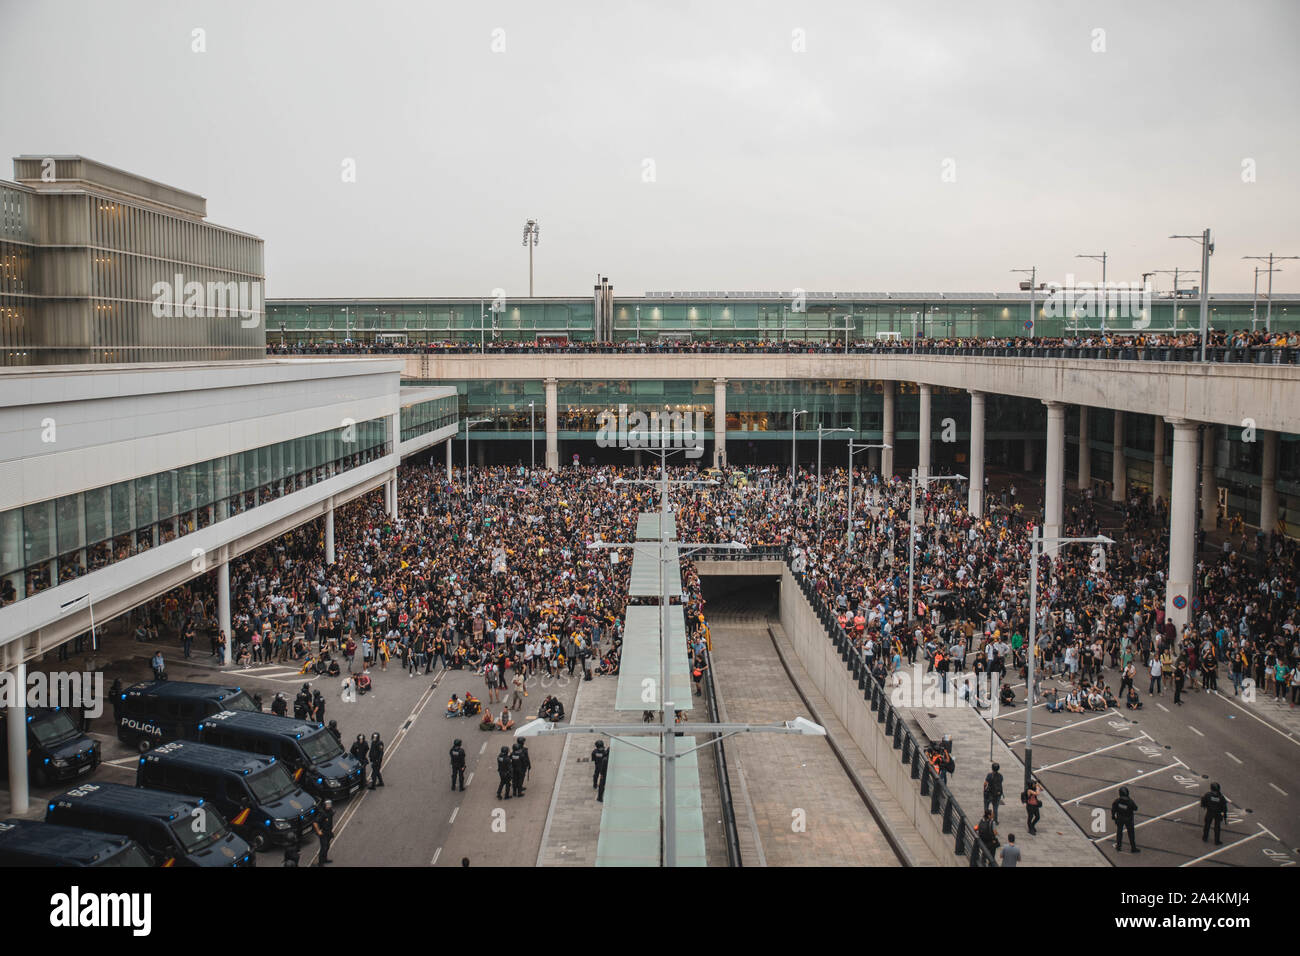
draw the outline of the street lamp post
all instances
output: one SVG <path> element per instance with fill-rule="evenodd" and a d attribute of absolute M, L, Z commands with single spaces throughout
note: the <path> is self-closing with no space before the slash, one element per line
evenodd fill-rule
<path fill-rule="evenodd" d="M 1036 282 L 1036 265 L 1028 269 L 1012 269 L 1012 273 L 1027 274 L 1031 277 L 1028 282 L 1020 281 L 1020 287 L 1022 291 L 1027 288 L 1030 293 L 1030 319 L 1029 336 L 1032 340 L 1036 335 L 1036 293 L 1038 286 Z"/>
<path fill-rule="evenodd" d="M 1209 330 L 1208 286 L 1209 278 L 1209 259 L 1215 250 L 1210 230 L 1207 226 L 1200 235 L 1172 235 L 1168 238 L 1180 238 L 1189 239 L 1200 243 L 1202 247 L 1202 259 L 1199 303 L 1200 307 L 1200 360 L 1203 364 L 1207 359 L 1207 350 Z"/>
<path fill-rule="evenodd" d="M 1178 266 L 1171 270 L 1152 270 L 1151 274 L 1164 274 L 1173 276 L 1173 290 L 1171 294 L 1173 311 L 1172 320 L 1172 331 L 1177 334 L 1178 308 L 1179 276 L 1199 275 L 1199 270 L 1181 270 Z"/>
<path fill-rule="evenodd" d="M 1242 258 L 1268 262 L 1268 269 L 1256 269 L 1256 287 L 1258 278 L 1258 273 L 1262 271 L 1268 274 L 1266 317 L 1266 331 L 1271 332 L 1272 279 L 1273 272 L 1282 271 L 1273 267 L 1275 261 L 1300 259 L 1300 256 L 1277 256 L 1270 252 L 1267 256 L 1246 256 Z M 1254 331 L 1254 317 L 1251 324 Z"/>
<path fill-rule="evenodd" d="M 848 549 L 852 550 L 853 540 L 853 455 L 860 451 L 872 448 L 881 449 L 892 449 L 891 445 L 884 443 L 878 444 L 856 443 L 851 438 L 848 443 L 849 455 L 848 498 L 847 541 Z"/>
<path fill-rule="evenodd" d="M 1037 641 L 1037 583 L 1039 559 L 1044 544 L 1060 545 L 1072 543 L 1090 543 L 1103 546 L 1113 544 L 1114 540 L 1102 535 L 1080 538 L 1042 537 L 1042 526 L 1035 525 L 1031 534 L 1030 606 L 1029 611 L 1030 615 L 1026 670 L 1027 692 L 1024 768 L 1025 772 L 1024 787 L 1028 790 L 1032 777 L 1032 712 L 1036 702 L 1035 685 L 1035 665 L 1034 660 Z"/>
<path fill-rule="evenodd" d="M 530 219 L 526 222 L 523 232 L 523 245 L 527 246 L 529 251 L 529 297 L 533 298 L 533 250 L 539 241 L 540 227 L 538 220 Z"/>
<path fill-rule="evenodd" d="M 959 474 L 919 477 L 916 467 L 911 470 L 911 502 L 909 512 L 908 582 L 908 599 L 907 622 L 913 620 L 915 614 L 914 589 L 915 518 L 916 498 L 918 482 L 925 486 L 934 481 L 947 480 L 965 480 L 965 476 Z"/>
<path fill-rule="evenodd" d="M 530 415 L 530 470 L 535 470 L 535 401 L 529 401 Z"/>
<path fill-rule="evenodd" d="M 1102 263 L 1102 276 L 1100 301 L 1101 321 L 1100 331 L 1104 335 L 1106 328 L 1106 322 L 1108 307 L 1108 299 L 1106 285 L 1107 254 L 1104 250 L 1102 254 L 1077 254 L 1075 258 L 1086 258 Z"/>
<path fill-rule="evenodd" d="M 791 470 L 792 494 L 794 493 L 794 485 L 796 476 L 797 458 L 796 450 L 797 430 L 797 420 L 799 415 L 807 414 L 807 409 L 802 410 L 792 410 L 792 461 Z"/>
<path fill-rule="evenodd" d="M 816 513 L 818 533 L 820 536 L 821 526 L 822 488 L 822 439 L 824 435 L 839 432 L 853 433 L 854 429 L 847 427 L 826 428 L 819 422 L 818 427 L 818 456 Z M 851 456 L 850 458 L 850 471 L 851 469 Z"/>
<path fill-rule="evenodd" d="M 469 447 L 470 430 L 474 425 L 489 422 L 490 418 L 481 418 L 477 419 L 470 419 L 465 422 L 465 487 L 467 499 L 471 493 L 471 489 L 469 473 L 470 466 Z"/>

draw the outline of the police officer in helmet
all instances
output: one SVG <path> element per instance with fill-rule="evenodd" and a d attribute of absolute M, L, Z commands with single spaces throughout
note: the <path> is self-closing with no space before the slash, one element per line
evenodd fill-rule
<path fill-rule="evenodd" d="M 520 751 L 520 743 L 516 741 L 511 751 L 510 756 L 511 777 L 514 796 L 519 797 L 526 791 L 523 785 L 525 772 L 524 767 L 524 758 Z"/>
<path fill-rule="evenodd" d="M 454 740 L 453 746 L 449 751 L 452 773 L 451 789 L 455 791 L 459 782 L 459 791 L 465 791 L 465 777 L 466 755 L 460 738 Z"/>
<path fill-rule="evenodd" d="M 510 799 L 511 795 L 512 779 L 511 756 L 509 747 L 503 745 L 500 749 L 497 759 L 497 767 L 499 779 L 499 783 L 496 794 L 498 799 Z"/>
<path fill-rule="evenodd" d="M 371 766 L 371 781 L 369 789 L 373 790 L 378 786 L 385 786 L 381 770 L 385 746 L 378 732 L 372 734 L 372 740 L 370 745 L 369 754 Z"/>
<path fill-rule="evenodd" d="M 1214 782 L 1210 786 L 1210 790 L 1201 797 L 1201 805 L 1205 812 L 1203 831 L 1203 842 L 1208 842 L 1210 827 L 1214 828 L 1215 845 L 1221 845 L 1221 825 L 1228 812 L 1228 800 L 1221 792 L 1220 783 Z"/>
<path fill-rule="evenodd" d="M 1134 819 L 1139 806 L 1130 797 L 1129 787 L 1119 787 L 1119 795 L 1112 805 L 1111 812 L 1112 820 L 1116 823 L 1117 835 L 1116 850 L 1122 852 L 1124 832 L 1127 828 L 1131 850 L 1134 854 L 1141 851 L 1136 847 L 1134 828 Z"/>

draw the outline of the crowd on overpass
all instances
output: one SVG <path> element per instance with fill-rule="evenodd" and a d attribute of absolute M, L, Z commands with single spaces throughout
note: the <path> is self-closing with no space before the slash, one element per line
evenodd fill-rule
<path fill-rule="evenodd" d="M 351 341 L 268 343 L 269 356 L 326 355 L 526 353 L 709 354 L 889 354 L 896 351 L 968 350 L 1026 357 L 1088 358 L 1177 361 L 1199 360 L 1200 333 L 1194 331 L 1178 333 L 1123 330 L 1091 331 L 1062 336 L 925 337 L 915 338 L 900 334 L 848 342 L 829 333 L 827 338 L 815 340 L 755 338 L 701 339 L 688 334 L 654 339 L 592 342 L 538 335 L 537 341 L 484 340 L 480 342 L 448 340 L 404 343 Z M 1277 351 L 1277 360 L 1291 365 L 1300 359 L 1291 352 L 1300 348 L 1300 331 L 1211 330 L 1206 358 L 1222 362 L 1255 361 L 1259 351 Z"/>

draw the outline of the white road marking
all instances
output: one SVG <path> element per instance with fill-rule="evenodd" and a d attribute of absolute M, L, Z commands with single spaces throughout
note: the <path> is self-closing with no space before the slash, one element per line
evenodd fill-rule
<path fill-rule="evenodd" d="M 1069 723 L 1056 728 L 1035 734 L 1035 740 L 1048 735 L 1065 730 L 1071 729 L 1080 725 L 1111 716 L 1113 716 L 1107 713 L 1102 713 L 1093 717 Z M 1023 743 L 1025 738 L 1022 737 L 1007 741 L 1008 746 L 1012 746 L 1018 743 Z"/>
<path fill-rule="evenodd" d="M 1169 709 L 1162 704 L 1156 700 L 1155 705 L 1165 713 L 1170 713 Z"/>
<path fill-rule="evenodd" d="M 1135 830 L 1150 823 L 1152 823 L 1176 813 L 1181 812 L 1200 805 L 1198 800 L 1193 802 L 1181 807 L 1176 808 L 1142 822 L 1135 825 Z M 1096 843 L 1115 838 L 1113 833 L 1093 838 L 1092 842 Z"/>
<path fill-rule="evenodd" d="M 1297 740 L 1295 736 L 1282 730 L 1272 723 L 1260 717 L 1245 707 L 1239 704 L 1231 698 L 1225 696 L 1217 691 L 1213 692 L 1216 696 L 1247 714 L 1276 733 L 1300 747 L 1300 740 Z"/>
<path fill-rule="evenodd" d="M 484 754 L 486 750 L 487 746 L 487 742 L 485 741 L 482 746 L 480 750 L 480 755 Z"/>
<path fill-rule="evenodd" d="M 1107 786 L 1091 792 L 1084 794 L 1063 802 L 1061 806 L 1067 806 L 1071 804 L 1076 804 L 1085 799 L 1154 774 L 1177 767 L 1187 769 L 1185 764 L 1178 760 L 1168 765 Z"/>
<path fill-rule="evenodd" d="M 1279 793 L 1284 796 L 1288 796 L 1287 792 L 1283 790 L 1275 784 L 1270 782 L 1269 786 L 1276 790 Z"/>
<path fill-rule="evenodd" d="M 140 756 L 128 756 L 130 757 L 118 758 L 112 760 L 102 761 L 103 765 L 118 766 L 124 767 L 130 764 L 135 764 L 139 762 Z"/>
<path fill-rule="evenodd" d="M 470 772 L 467 777 L 465 783 L 467 788 L 472 782 L 473 777 L 475 772 Z"/>
<path fill-rule="evenodd" d="M 1225 754 L 1231 759 L 1237 763 L 1237 764 L 1242 765 L 1244 762 L 1238 758 L 1233 754 L 1231 752 L 1225 751 Z"/>
<path fill-rule="evenodd" d="M 1270 832 L 1261 825 L 1260 830 L 1254 834 L 1229 844 L 1227 844 L 1207 854 L 1184 863 L 1179 866 L 1183 867 L 1187 867 L 1208 859 L 1228 850 L 1245 843 L 1258 837 L 1266 834 L 1272 836 Z"/>
<path fill-rule="evenodd" d="M 431 866 L 436 865 L 438 859 L 441 853 L 442 847 L 437 848 L 433 857 L 430 863 Z"/>
<path fill-rule="evenodd" d="M 1187 725 L 1190 730 L 1202 738 L 1206 736 L 1195 727 L 1191 725 Z"/>
<path fill-rule="evenodd" d="M 1073 762 L 1124 746 L 1129 743 L 1150 738 L 1145 732 L 1135 737 L 1126 739 L 1115 744 L 1110 745 L 1087 752 L 1057 763 L 1039 767 L 1036 772 L 1045 772 Z"/>
<path fill-rule="evenodd" d="M 459 805 L 453 809 L 453 810 L 449 819 L 449 824 L 454 824 L 456 818 L 459 810 Z"/>

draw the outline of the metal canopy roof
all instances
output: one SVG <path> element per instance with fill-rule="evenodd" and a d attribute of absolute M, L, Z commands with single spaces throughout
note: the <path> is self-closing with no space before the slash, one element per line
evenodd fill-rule
<path fill-rule="evenodd" d="M 658 512 L 639 513 L 636 530 L 636 536 L 638 540 L 658 540 L 661 536 Z M 667 520 L 668 537 L 671 539 L 677 536 L 675 517 L 670 513 Z"/>
<path fill-rule="evenodd" d="M 617 739 L 611 742 L 608 772 L 597 847 L 596 866 L 659 866 L 661 861 L 662 759 Z M 697 752 L 677 759 L 677 785 L 676 851 L 678 866 L 707 866 L 705 847 Z M 676 740 L 678 751 L 686 751 L 696 746 L 695 737 L 685 736 Z M 654 750 L 658 743 L 654 737 L 640 737 L 637 742 Z"/>
<path fill-rule="evenodd" d="M 653 542 L 639 542 L 634 550 L 630 577 L 629 594 L 633 597 L 659 597 L 661 593 L 659 559 L 658 551 Z M 664 571 L 664 586 L 670 596 L 679 595 L 682 589 L 679 548 L 675 542 L 669 542 L 668 547 L 668 563 Z"/>
<path fill-rule="evenodd" d="M 660 608 L 656 606 L 629 606 L 626 610 L 615 710 L 638 712 L 660 709 L 659 685 L 661 680 L 659 631 L 660 625 Z M 669 699 L 677 710 L 690 711 L 693 707 L 684 610 L 678 605 L 669 608 L 669 631 L 668 664 Z"/>

